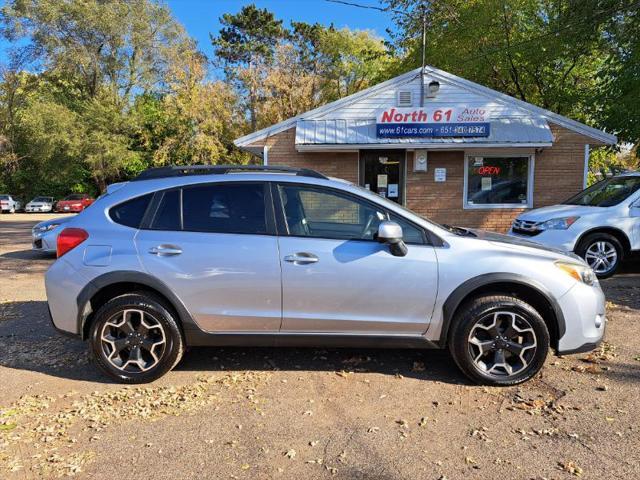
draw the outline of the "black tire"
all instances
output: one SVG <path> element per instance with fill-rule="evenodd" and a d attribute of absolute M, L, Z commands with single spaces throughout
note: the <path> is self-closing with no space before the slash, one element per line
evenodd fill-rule
<path fill-rule="evenodd" d="M 582 258 L 593 267 L 589 259 L 587 259 L 587 251 L 599 242 L 605 242 L 613 247 L 616 251 L 616 258 L 611 268 L 604 272 L 598 272 L 594 267 L 594 271 L 599 279 L 604 279 L 610 277 L 615 274 L 624 256 L 624 248 L 618 239 L 614 236 L 603 232 L 586 235 L 579 243 L 574 252 Z"/>
<path fill-rule="evenodd" d="M 103 305 L 96 313 L 90 328 L 89 341 L 94 360 L 103 371 L 112 378 L 123 383 L 147 383 L 157 379 L 176 366 L 181 359 L 185 348 L 184 339 L 180 328 L 170 307 L 160 298 L 148 292 L 136 292 L 115 297 Z M 109 359 L 108 348 L 101 338 L 106 323 L 115 318 L 126 310 L 143 311 L 144 317 L 154 324 L 153 330 L 156 337 L 162 331 L 163 343 L 160 355 L 156 355 L 158 360 L 150 359 L 149 363 L 156 363 L 145 371 L 126 371 L 116 367 Z M 132 351 L 131 347 L 125 347 L 122 351 L 124 356 Z M 126 340 L 126 336 L 118 340 Z"/>
<path fill-rule="evenodd" d="M 549 351 L 550 338 L 547 326 L 538 312 L 530 305 L 515 297 L 503 295 L 490 295 L 476 298 L 464 304 L 456 313 L 448 341 L 449 350 L 460 370 L 474 382 L 485 385 L 508 386 L 514 385 L 527 381 L 536 375 L 542 367 Z M 527 331 L 520 342 L 509 342 L 507 347 L 502 344 L 497 345 L 503 356 L 507 356 L 507 362 L 520 363 L 517 369 L 512 368 L 512 375 L 503 367 L 503 373 L 498 372 L 498 366 L 495 372 L 488 372 L 486 362 L 476 363 L 477 357 L 473 356 L 482 350 L 470 343 L 471 332 L 485 330 L 485 326 L 477 327 L 478 324 L 490 322 L 496 312 L 506 312 L 515 314 L 513 322 L 517 322 L 518 328 L 526 327 Z M 525 343 L 525 336 L 536 346 L 523 349 L 518 357 L 510 351 L 518 345 L 520 349 Z M 505 324 L 509 316 L 498 315 L 498 321 Z M 499 342 L 487 332 L 487 342 Z M 496 352 L 490 349 L 483 358 L 488 358 Z M 526 356 L 526 363 L 518 360 Z"/>

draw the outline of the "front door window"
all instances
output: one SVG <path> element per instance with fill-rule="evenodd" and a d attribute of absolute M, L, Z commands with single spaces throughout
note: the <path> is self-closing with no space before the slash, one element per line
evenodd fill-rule
<path fill-rule="evenodd" d="M 362 186 L 384 197 L 401 204 L 403 203 L 404 165 L 405 157 L 405 153 L 402 149 L 401 151 L 362 151 L 360 157 L 360 181 Z"/>

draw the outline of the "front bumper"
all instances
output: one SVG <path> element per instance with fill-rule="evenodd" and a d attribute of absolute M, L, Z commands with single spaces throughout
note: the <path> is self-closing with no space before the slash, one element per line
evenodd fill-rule
<path fill-rule="evenodd" d="M 584 352 L 596 348 L 602 340 L 605 332 L 607 323 L 605 307 L 606 301 L 603 293 L 599 285 L 589 286 L 582 283 L 578 283 L 559 299 L 558 302 L 564 316 L 566 330 L 563 336 L 558 340 L 558 355 Z"/>
<path fill-rule="evenodd" d="M 42 234 L 37 234 L 39 233 L 32 234 L 32 250 L 44 252 L 49 253 L 56 253 L 57 247 L 57 232 L 52 231 L 50 232 L 46 232 Z"/>
<path fill-rule="evenodd" d="M 48 213 L 53 211 L 51 210 L 53 210 L 51 206 L 45 207 L 36 207 L 28 206 L 26 207 L 25 208 L 25 212 L 30 213 Z"/>
<path fill-rule="evenodd" d="M 56 208 L 56 212 L 61 213 L 78 213 L 82 211 L 84 207 L 80 206 L 76 206 L 62 205 L 64 206 L 59 206 Z"/>
<path fill-rule="evenodd" d="M 573 252 L 578 235 L 576 235 L 568 230 L 545 230 L 535 235 L 527 235 L 514 232 L 511 227 L 507 233 L 507 234 L 513 237 L 538 243 L 550 247 L 569 252 Z"/>

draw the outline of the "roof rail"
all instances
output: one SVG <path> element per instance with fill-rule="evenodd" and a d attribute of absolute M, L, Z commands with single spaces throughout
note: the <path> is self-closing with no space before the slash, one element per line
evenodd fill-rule
<path fill-rule="evenodd" d="M 201 175 L 224 174 L 235 172 L 262 172 L 289 173 L 301 176 L 323 179 L 329 179 L 326 176 L 314 170 L 305 168 L 295 168 L 283 166 L 242 165 L 205 165 L 175 166 L 170 166 L 147 169 L 131 180 L 138 181 L 192 175 Z"/>

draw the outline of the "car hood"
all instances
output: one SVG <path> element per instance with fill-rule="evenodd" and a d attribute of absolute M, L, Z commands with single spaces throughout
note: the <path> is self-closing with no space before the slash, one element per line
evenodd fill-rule
<path fill-rule="evenodd" d="M 27 206 L 48 206 L 52 205 L 52 202 L 31 202 L 27 203 Z"/>
<path fill-rule="evenodd" d="M 35 225 L 34 228 L 46 227 L 53 224 L 57 224 L 58 225 L 63 224 L 68 222 L 74 218 L 74 216 L 64 216 L 66 217 L 61 217 L 48 220 L 41 222 Z"/>
<path fill-rule="evenodd" d="M 550 220 L 550 219 L 574 216 L 585 216 L 595 213 L 602 212 L 603 207 L 572 205 L 559 204 L 557 205 L 549 206 L 536 209 L 524 213 L 518 216 L 518 219 L 522 220 L 538 222 Z"/>
<path fill-rule="evenodd" d="M 61 200 L 57 202 L 59 203 L 58 204 L 66 205 L 64 204 L 79 204 L 83 202 L 83 200 Z"/>
<path fill-rule="evenodd" d="M 490 242 L 509 245 L 517 247 L 522 247 L 531 248 L 552 254 L 560 259 L 562 257 L 568 257 L 575 261 L 579 261 L 580 263 L 584 263 L 584 260 L 575 254 L 559 249 L 545 246 L 535 242 L 507 235 L 483 230 L 469 229 L 478 239 Z"/>

